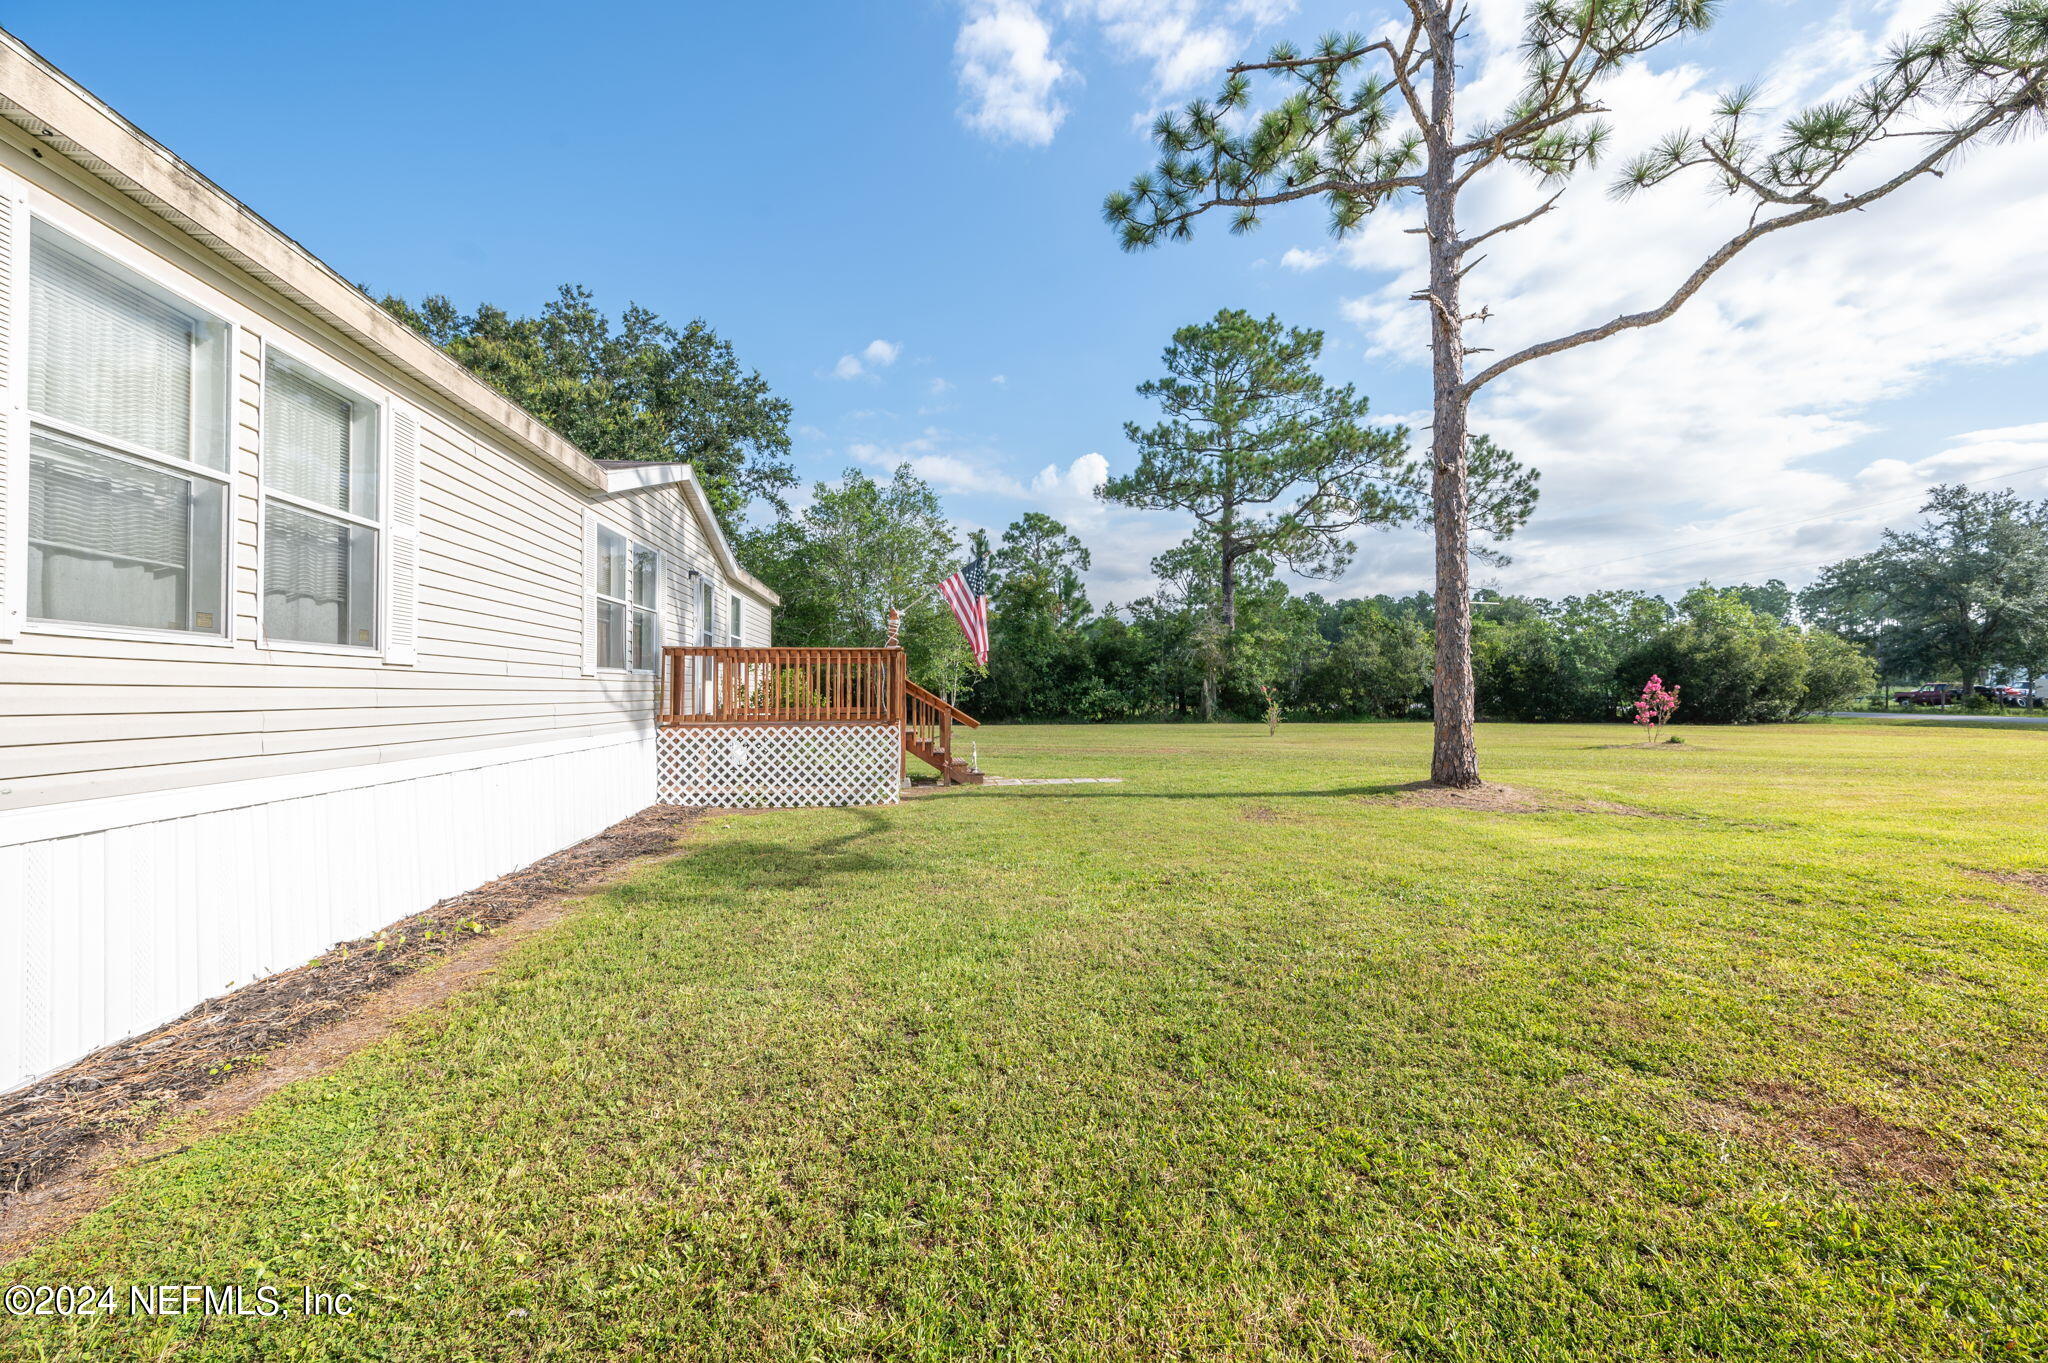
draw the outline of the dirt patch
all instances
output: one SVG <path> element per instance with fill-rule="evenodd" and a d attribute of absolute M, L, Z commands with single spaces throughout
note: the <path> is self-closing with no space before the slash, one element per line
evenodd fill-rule
<path fill-rule="evenodd" d="M 1968 874 L 2002 884 L 2018 886 L 2048 894 L 2048 872 L 2008 871 L 1999 871 L 1980 869 L 1970 869 Z"/>
<path fill-rule="evenodd" d="M 1531 813 L 1562 808 L 1560 802 L 1507 785 L 1489 783 L 1467 788 L 1444 787 L 1425 780 L 1394 787 L 1382 795 L 1372 797 L 1405 806 L 1456 808 L 1484 812 L 1511 813 Z"/>
<path fill-rule="evenodd" d="M 1516 814 L 1554 812 L 1594 813 L 1643 818 L 1685 818 L 1681 815 L 1660 813 L 1608 801 L 1564 800 L 1506 785 L 1488 783 L 1469 788 L 1450 788 L 1419 780 L 1364 798 L 1409 807 L 1457 808 L 1475 812 Z"/>
<path fill-rule="evenodd" d="M 28 1087 L 0 1097 L 0 1222 L 12 1221 L 20 1199 L 111 1144 L 134 1144 L 143 1132 L 191 1109 L 194 1100 L 233 1085 L 237 1092 L 261 1094 L 324 1067 L 366 1042 L 347 1036 L 355 1014 L 371 1006 L 370 1030 L 380 1033 L 402 1012 L 455 990 L 496 959 L 512 936 L 503 930 L 517 921 L 521 937 L 543 925 L 535 911 L 596 883 L 631 862 L 668 852 L 701 811 L 657 805 L 561 852 L 413 915 L 369 937 L 339 945 L 313 961 L 205 1002 L 163 1027 L 105 1048 Z M 290 1044 L 317 1032 L 320 1044 L 298 1049 Z M 448 966 L 413 980 L 420 968 L 441 962 Z"/>
<path fill-rule="evenodd" d="M 1836 1102 L 1804 1086 L 1776 1080 L 1743 1085 L 1740 1099 L 1711 1099 L 1701 1105 L 1699 1123 L 1704 1130 L 1726 1134 L 1754 1143 L 1792 1149 L 1831 1168 L 1839 1179 L 1854 1184 L 1886 1179 L 1929 1184 L 1946 1183 L 1954 1177 L 1960 1164 L 1929 1132 L 1875 1117 L 1854 1103 Z"/>
<path fill-rule="evenodd" d="M 1641 752 L 1683 752 L 1693 745 L 1690 740 L 1661 740 L 1653 744 L 1648 744 L 1641 742 L 1587 745 L 1584 750 L 1594 751 L 1623 750 Z"/>
<path fill-rule="evenodd" d="M 1241 811 L 1241 817 L 1247 821 L 1270 824 L 1279 822 L 1281 817 L 1277 811 L 1266 805 L 1247 805 Z"/>

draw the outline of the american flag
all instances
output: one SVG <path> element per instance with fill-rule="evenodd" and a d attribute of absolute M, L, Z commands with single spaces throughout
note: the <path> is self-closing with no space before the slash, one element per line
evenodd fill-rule
<path fill-rule="evenodd" d="M 987 563 L 985 554 L 978 552 L 965 568 L 947 578 L 940 586 L 940 592 L 952 610 L 970 646 L 977 666 L 987 667 L 989 640 L 988 632 Z"/>

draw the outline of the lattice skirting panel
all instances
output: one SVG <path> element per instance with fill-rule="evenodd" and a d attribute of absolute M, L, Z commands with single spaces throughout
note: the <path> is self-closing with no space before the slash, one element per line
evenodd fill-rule
<path fill-rule="evenodd" d="M 898 803 L 902 754 L 896 725 L 814 725 L 672 727 L 659 730 L 657 749 L 657 801 L 694 806 L 757 807 L 842 806 Z"/>

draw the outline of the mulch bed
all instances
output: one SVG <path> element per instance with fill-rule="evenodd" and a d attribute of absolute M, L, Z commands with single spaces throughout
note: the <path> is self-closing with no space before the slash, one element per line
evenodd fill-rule
<path fill-rule="evenodd" d="M 659 804 L 621 821 L 596 836 L 394 924 L 372 936 L 341 944 L 307 965 L 286 970 L 204 1003 L 154 1031 L 110 1045 L 25 1088 L 0 1096 L 0 1208 L 78 1162 L 106 1139 L 141 1130 L 179 1101 L 200 1096 L 260 1055 L 347 1015 L 353 1005 L 536 906 L 582 889 L 623 863 L 668 851 L 702 811 Z"/>

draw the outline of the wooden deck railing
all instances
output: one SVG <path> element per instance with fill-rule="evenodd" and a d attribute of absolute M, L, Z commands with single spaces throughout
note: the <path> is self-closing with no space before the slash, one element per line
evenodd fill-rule
<path fill-rule="evenodd" d="M 939 769 L 942 776 L 950 778 L 957 774 L 949 769 L 955 761 L 953 727 L 957 723 L 973 728 L 979 728 L 979 721 L 914 682 L 906 682 L 904 726 L 906 750 Z"/>
<path fill-rule="evenodd" d="M 901 722 L 905 680 L 902 650 L 878 648 L 743 648 L 719 646 L 664 647 L 658 716 L 661 725 Z"/>
<path fill-rule="evenodd" d="M 658 721 L 662 726 L 816 724 L 883 724 L 897 727 L 902 750 L 937 769 L 943 782 L 982 780 L 981 774 L 954 756 L 954 725 L 979 728 L 978 720 L 908 679 L 901 648 L 747 648 L 723 646 L 664 647 L 658 686 Z"/>

